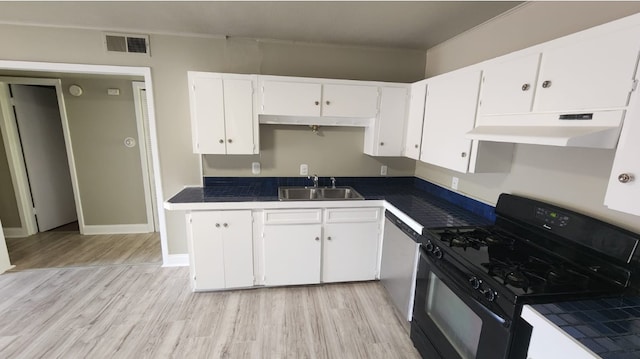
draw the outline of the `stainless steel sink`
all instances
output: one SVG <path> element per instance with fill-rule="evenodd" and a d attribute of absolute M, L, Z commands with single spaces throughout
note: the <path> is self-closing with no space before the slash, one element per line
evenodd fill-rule
<path fill-rule="evenodd" d="M 352 188 L 346 186 L 344 187 L 334 187 L 336 188 L 322 187 L 318 188 L 312 187 L 279 187 L 278 192 L 279 200 L 288 201 L 306 201 L 313 200 L 311 201 L 326 200 L 362 200 L 365 198 Z"/>

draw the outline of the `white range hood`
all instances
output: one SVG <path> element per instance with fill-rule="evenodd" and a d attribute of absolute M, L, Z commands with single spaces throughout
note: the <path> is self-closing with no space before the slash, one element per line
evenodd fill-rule
<path fill-rule="evenodd" d="M 611 149 L 616 147 L 624 116 L 624 109 L 614 111 L 582 112 L 560 114 L 554 113 L 534 114 L 498 115 L 487 115 L 478 117 L 475 128 L 466 134 L 466 138 L 483 141 L 547 145 L 566 147 L 582 147 Z"/>

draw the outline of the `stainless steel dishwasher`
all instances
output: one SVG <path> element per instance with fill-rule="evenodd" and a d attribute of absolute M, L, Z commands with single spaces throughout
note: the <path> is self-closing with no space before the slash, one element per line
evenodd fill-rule
<path fill-rule="evenodd" d="M 382 284 L 386 289 L 390 296 L 393 303 L 404 319 L 410 322 L 412 317 L 416 277 L 420 243 L 419 239 L 420 235 L 391 213 L 386 210 L 382 253 L 380 279 Z"/>

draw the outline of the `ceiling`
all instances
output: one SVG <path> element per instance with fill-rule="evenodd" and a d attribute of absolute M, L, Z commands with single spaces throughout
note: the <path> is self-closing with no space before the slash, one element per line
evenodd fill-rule
<path fill-rule="evenodd" d="M 502 1 L 337 1 L 333 2 L 317 1 L 260 1 L 256 2 L 238 1 L 145 1 L 129 2 L 113 1 L 61 2 L 1 1 L 0 6 L 0 23 L 73 27 L 148 34 L 159 33 L 241 37 L 376 47 L 419 49 L 425 50 L 480 24 L 522 3 Z"/>

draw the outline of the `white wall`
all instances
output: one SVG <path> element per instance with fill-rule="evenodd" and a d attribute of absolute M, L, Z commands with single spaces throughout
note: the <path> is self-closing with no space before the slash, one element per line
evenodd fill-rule
<path fill-rule="evenodd" d="M 200 183 L 199 157 L 191 152 L 187 79 L 186 74 L 188 70 L 356 79 L 401 82 L 415 81 L 424 77 L 425 52 L 421 51 L 405 50 L 391 50 L 253 40 L 154 35 L 150 37 L 151 57 L 106 53 L 103 48 L 102 32 L 92 30 L 0 25 L 0 59 L 113 65 L 144 66 L 151 67 L 153 80 L 158 138 L 164 201 L 187 185 L 196 185 Z M 187 253 L 185 236 L 186 232 L 183 213 L 167 212 L 167 225 L 168 250 L 170 254 Z M 357 141 L 359 134 L 353 134 L 348 141 Z M 341 159 L 327 159 L 327 163 Z M 275 158 L 277 164 L 281 159 Z"/>
<path fill-rule="evenodd" d="M 638 217 L 610 210 L 603 205 L 605 192 L 615 150 L 564 148 L 530 145 L 516 145 L 511 172 L 504 174 L 462 174 L 419 162 L 416 166 L 416 176 L 449 188 L 453 176 L 460 177 L 459 192 L 495 205 L 500 193 L 505 192 L 530 196 L 598 217 L 636 232 L 640 232 L 640 221 Z M 540 43 L 635 13 L 640 11 L 640 2 L 532 2 L 427 51 L 426 73 L 430 77 Z"/>

